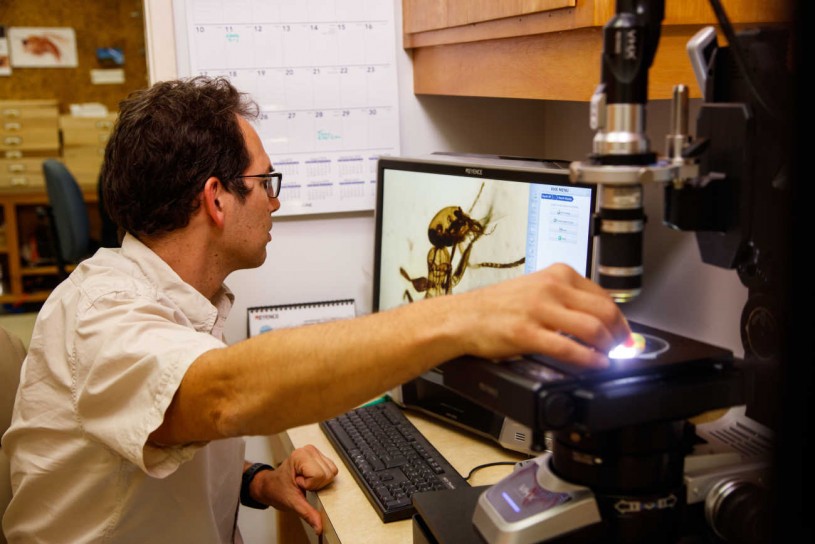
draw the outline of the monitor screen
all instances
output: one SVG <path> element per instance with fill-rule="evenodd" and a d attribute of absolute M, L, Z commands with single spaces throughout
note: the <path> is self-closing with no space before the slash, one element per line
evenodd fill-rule
<path fill-rule="evenodd" d="M 424 158 L 382 157 L 378 160 L 373 311 L 386 310 L 424 298 L 462 292 L 544 268 L 556 262 L 565 262 L 585 276 L 591 276 L 593 250 L 591 226 L 596 197 L 596 186 L 571 184 L 568 177 L 568 163 L 476 155 L 435 154 Z M 391 397 L 402 406 L 422 412 L 495 441 L 505 448 L 531 454 L 534 441 L 532 430 L 462 396 L 445 385 L 443 371 L 437 367 L 391 391 Z"/>
<path fill-rule="evenodd" d="M 374 310 L 383 310 L 423 298 L 466 291 L 547 267 L 556 262 L 566 263 L 585 276 L 590 276 L 593 250 L 591 226 L 596 190 L 594 186 L 572 184 L 568 178 L 568 162 L 517 160 L 487 156 L 433 155 L 425 158 L 383 157 L 378 162 L 376 222 L 376 246 Z"/>

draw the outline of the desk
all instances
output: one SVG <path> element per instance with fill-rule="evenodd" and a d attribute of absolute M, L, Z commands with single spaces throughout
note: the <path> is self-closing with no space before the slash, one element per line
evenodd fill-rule
<path fill-rule="evenodd" d="M 33 236 L 37 228 L 38 220 L 36 208 L 50 205 L 45 186 L 33 188 L 14 188 L 0 189 L 0 227 L 0 250 L 0 293 L 0 304 L 15 304 L 44 301 L 50 293 L 52 287 L 59 282 L 56 265 L 36 266 L 25 263 L 20 252 L 23 242 Z M 83 187 L 83 197 L 88 209 L 92 237 L 98 240 L 101 229 L 101 220 L 98 210 L 98 194 L 96 188 Z"/>
<path fill-rule="evenodd" d="M 325 530 L 321 540 L 294 514 L 278 512 L 278 542 L 287 544 L 316 543 L 337 544 L 343 542 L 347 544 L 413 544 L 411 519 L 383 524 L 340 457 L 316 423 L 292 429 L 270 438 L 275 463 L 278 463 L 296 448 L 311 444 L 334 460 L 339 470 L 337 477 L 331 485 L 317 493 L 309 493 L 309 501 L 321 512 Z M 407 416 L 419 430 L 464 477 L 475 467 L 487 463 L 499 461 L 521 461 L 529 456 L 506 450 L 488 440 L 440 423 L 428 417 L 408 410 Z M 469 482 L 472 486 L 487 485 L 497 482 L 512 471 L 510 464 L 481 469 L 474 474 Z"/>

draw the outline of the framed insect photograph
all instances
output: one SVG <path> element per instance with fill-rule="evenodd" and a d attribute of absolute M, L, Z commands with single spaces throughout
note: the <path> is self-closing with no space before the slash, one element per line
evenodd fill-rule
<path fill-rule="evenodd" d="M 9 38 L 12 66 L 19 68 L 77 68 L 77 47 L 74 29 L 67 27 L 10 27 L 9 32 Z"/>

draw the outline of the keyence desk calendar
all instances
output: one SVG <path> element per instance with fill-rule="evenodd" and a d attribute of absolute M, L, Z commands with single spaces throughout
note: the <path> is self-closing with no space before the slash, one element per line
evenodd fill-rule
<path fill-rule="evenodd" d="M 393 1 L 373 0 L 173 0 L 179 77 L 202 75 L 227 77 L 237 88 L 250 94 L 260 107 L 260 116 L 255 126 L 276 170 L 285 173 L 280 197 L 282 205 L 276 215 L 295 215 L 373 210 L 376 196 L 376 167 L 379 156 L 399 154 L 398 102 L 395 59 L 396 45 Z"/>
<path fill-rule="evenodd" d="M 249 337 L 273 330 L 319 323 L 333 320 L 351 318 L 355 317 L 355 301 L 351 299 L 339 299 L 324 301 L 250 307 L 247 311 L 247 333 Z"/>

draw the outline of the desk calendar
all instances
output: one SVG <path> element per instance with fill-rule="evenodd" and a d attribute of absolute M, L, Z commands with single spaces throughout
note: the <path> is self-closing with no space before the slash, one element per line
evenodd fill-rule
<path fill-rule="evenodd" d="M 252 337 L 273 330 L 307 325 L 342 319 L 355 318 L 355 301 L 351 298 L 325 301 L 250 307 L 247 311 L 247 336 Z"/>

